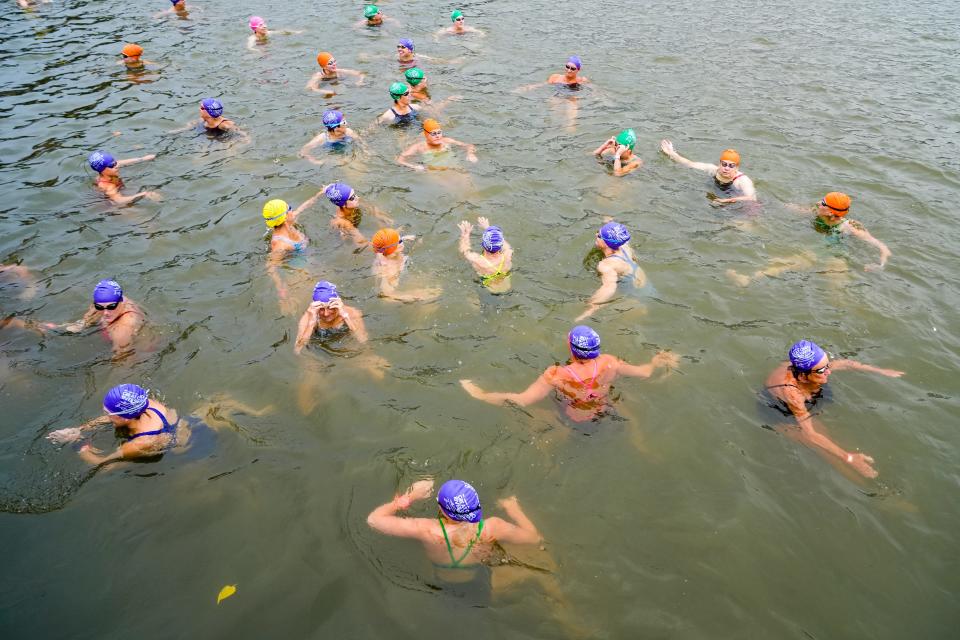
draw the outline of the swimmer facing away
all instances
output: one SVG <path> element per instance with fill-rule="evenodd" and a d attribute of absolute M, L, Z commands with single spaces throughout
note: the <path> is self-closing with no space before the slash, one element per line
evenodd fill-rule
<path fill-rule="evenodd" d="M 499 226 L 491 225 L 486 217 L 478 217 L 477 223 L 482 232 L 481 243 L 482 253 L 471 251 L 470 236 L 474 226 L 468 221 L 461 221 L 458 225 L 460 230 L 459 251 L 480 277 L 482 285 L 493 293 L 505 293 L 511 289 L 512 247 L 504 238 L 502 230 Z"/>
<path fill-rule="evenodd" d="M 354 86 L 359 86 L 363 84 L 365 77 L 363 72 L 351 69 L 339 68 L 335 58 L 331 53 L 322 50 L 317 56 L 317 61 L 322 70 L 313 75 L 306 84 L 305 89 L 325 94 L 325 98 L 335 95 L 335 91 L 321 86 L 322 83 L 336 83 L 349 77 L 355 77 L 357 80 Z"/>
<path fill-rule="evenodd" d="M 621 177 L 643 166 L 643 160 L 633 154 L 637 138 L 634 129 L 625 129 L 616 136 L 610 138 L 591 153 L 601 159 L 610 152 L 613 165 L 613 176 Z"/>
<path fill-rule="evenodd" d="M 314 204 L 324 192 L 320 190 L 294 210 L 283 199 L 274 199 L 267 202 L 263 207 L 262 213 L 264 221 L 269 231 L 270 251 L 267 263 L 267 272 L 275 284 L 281 304 L 284 309 L 289 307 L 286 288 L 279 274 L 281 262 L 292 254 L 302 253 L 306 248 L 309 242 L 308 237 L 299 229 L 295 226 L 299 215 Z"/>
<path fill-rule="evenodd" d="M 692 161 L 685 158 L 675 151 L 673 144 L 670 140 L 665 139 L 660 142 L 661 151 L 676 162 L 686 167 L 703 171 L 711 175 L 714 179 L 715 186 L 722 191 L 731 193 L 731 197 L 715 198 L 713 193 L 708 194 L 714 204 L 720 205 L 746 201 L 757 201 L 756 193 L 752 180 L 747 176 L 739 171 L 740 161 L 740 154 L 732 149 L 726 149 L 721 154 L 718 165 Z"/>
<path fill-rule="evenodd" d="M 422 125 L 424 140 L 411 145 L 396 158 L 396 162 L 401 165 L 422 172 L 430 169 L 435 170 L 444 169 L 448 167 L 438 167 L 421 163 L 417 165 L 406 160 L 411 156 L 417 155 L 424 157 L 448 151 L 454 146 L 463 148 L 466 152 L 465 156 L 468 161 L 474 163 L 478 161 L 475 151 L 475 145 L 459 141 L 444 135 L 440 124 L 437 120 L 430 118 L 424 121 Z"/>
<path fill-rule="evenodd" d="M 874 367 L 851 359 L 832 360 L 820 346 L 808 340 L 801 340 L 790 347 L 788 361 L 781 363 L 768 377 L 765 384 L 765 391 L 784 408 L 794 417 L 799 428 L 799 439 L 806 444 L 811 445 L 849 465 L 866 478 L 877 477 L 877 472 L 872 466 L 874 459 L 866 454 L 845 450 L 828 437 L 809 411 L 822 396 L 822 391 L 833 371 L 852 370 L 876 373 L 890 377 L 901 377 L 904 371 Z"/>
<path fill-rule="evenodd" d="M 601 250 L 604 256 L 598 263 L 596 269 L 601 278 L 601 287 L 591 296 L 587 309 L 574 320 L 579 321 L 590 316 L 615 295 L 619 281 L 623 278 L 632 283 L 635 288 L 643 288 L 647 283 L 646 274 L 638 264 L 629 243 L 631 236 L 628 229 L 622 224 L 610 221 L 604 224 L 596 235 L 595 246 Z"/>
<path fill-rule="evenodd" d="M 537 403 L 554 390 L 557 398 L 563 401 L 566 414 L 574 422 L 582 422 L 599 418 L 610 408 L 609 393 L 613 381 L 621 375 L 643 378 L 650 378 L 657 369 L 673 369 L 680 361 L 674 353 L 663 351 L 657 353 L 649 363 L 642 365 L 631 365 L 614 356 L 600 353 L 600 336 L 590 327 L 582 325 L 573 328 L 567 336 L 571 357 L 567 365 L 555 365 L 547 368 L 541 376 L 525 390 L 519 393 L 485 392 L 468 378 L 460 380 L 461 385 L 473 398 L 497 405 L 512 402 L 522 407 Z"/>
<path fill-rule="evenodd" d="M 378 280 L 379 295 L 384 298 L 395 301 L 404 302 L 426 302 L 435 300 L 441 295 L 441 288 L 427 288 L 399 291 L 399 284 L 400 276 L 406 265 L 407 257 L 405 250 L 405 242 L 409 242 L 415 239 L 414 235 L 401 236 L 397 230 L 392 228 L 382 228 L 375 233 L 371 241 L 372 247 L 376 255 L 371 269 Z"/>
<path fill-rule="evenodd" d="M 142 191 L 130 196 L 124 196 L 120 193 L 123 183 L 119 173 L 121 167 L 155 159 L 156 154 L 150 154 L 141 157 L 122 160 L 117 160 L 110 154 L 100 149 L 90 154 L 88 159 L 89 165 L 98 175 L 95 185 L 100 190 L 113 202 L 117 204 L 131 204 L 143 198 L 155 201 L 161 200 L 160 194 L 155 191 Z"/>

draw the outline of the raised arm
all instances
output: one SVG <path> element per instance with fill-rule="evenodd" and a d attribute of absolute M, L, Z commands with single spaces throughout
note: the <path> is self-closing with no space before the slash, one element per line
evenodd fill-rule
<path fill-rule="evenodd" d="M 624 176 L 642 166 L 643 162 L 641 159 L 635 157 L 628 162 L 625 166 L 622 163 L 622 159 L 621 155 L 624 147 L 617 147 L 614 151 L 615 156 L 614 161 L 613 172 L 615 176 L 620 177 Z"/>
<path fill-rule="evenodd" d="M 670 140 L 665 139 L 661 141 L 660 148 L 662 152 L 676 162 L 686 167 L 699 170 L 713 174 L 717 172 L 717 166 L 709 163 L 694 162 L 682 156 L 675 151 L 673 144 Z"/>
<path fill-rule="evenodd" d="M 621 360 L 617 360 L 617 373 L 621 375 L 644 378 L 649 378 L 657 368 L 671 369 L 676 367 L 679 363 L 679 357 L 671 352 L 662 351 L 655 355 L 649 363 L 642 365 L 632 365 Z"/>
<path fill-rule="evenodd" d="M 498 518 L 494 520 L 491 524 L 495 523 L 494 531 L 489 532 L 496 540 L 503 543 L 524 544 L 538 544 L 543 538 L 532 522 L 522 510 L 515 495 L 497 502 L 503 508 L 514 524 Z"/>
<path fill-rule="evenodd" d="M 319 190 L 316 194 L 305 201 L 299 206 L 287 215 L 291 222 L 295 222 L 298 216 L 309 207 L 316 203 L 317 199 L 324 194 L 324 190 Z"/>
<path fill-rule="evenodd" d="M 882 269 L 885 265 L 891 253 L 887 245 L 873 236 L 858 222 L 852 220 L 845 226 L 848 233 L 878 249 L 880 253 L 880 262 L 877 264 L 866 265 L 864 269 L 870 271 Z"/>
<path fill-rule="evenodd" d="M 472 264 L 480 258 L 479 254 L 472 250 L 470 242 L 470 237 L 473 227 L 471 223 L 464 220 L 459 223 L 460 235 L 458 248 L 463 257 Z"/>
<path fill-rule="evenodd" d="M 376 508 L 368 515 L 367 522 L 370 527 L 382 533 L 393 536 L 420 539 L 425 533 L 421 526 L 423 519 L 415 518 L 403 518 L 395 515 L 398 511 L 405 510 L 415 501 L 425 499 L 431 495 L 433 487 L 433 480 L 423 480 L 414 483 L 405 493 L 396 497 L 391 501 Z"/>
<path fill-rule="evenodd" d="M 298 326 L 298 331 L 294 347 L 295 354 L 299 355 L 309 341 L 315 330 L 317 325 L 317 316 L 312 309 L 308 309 L 301 317 Z"/>
<path fill-rule="evenodd" d="M 123 167 L 132 165 L 138 163 L 152 160 L 156 158 L 156 154 L 150 154 L 140 157 L 126 159 L 117 161 L 117 167 Z"/>
<path fill-rule="evenodd" d="M 476 399 L 497 405 L 501 405 L 508 401 L 521 406 L 527 406 L 545 398 L 554 387 L 546 379 L 544 373 L 522 393 L 505 393 L 485 392 L 471 380 L 465 379 L 460 380 L 461 385 L 467 393 Z"/>
<path fill-rule="evenodd" d="M 889 377 L 901 377 L 905 373 L 902 371 L 877 367 L 856 361 L 848 359 L 830 360 L 830 366 L 834 371 L 849 370 L 861 371 L 880 374 Z"/>
<path fill-rule="evenodd" d="M 607 149 L 612 147 L 615 148 L 616 146 L 616 141 L 615 137 L 611 137 L 603 143 L 596 149 L 591 153 L 596 156 L 601 156 L 603 152 Z"/>

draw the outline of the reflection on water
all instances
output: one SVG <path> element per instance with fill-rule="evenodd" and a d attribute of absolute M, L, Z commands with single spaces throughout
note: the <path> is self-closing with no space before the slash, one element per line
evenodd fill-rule
<path fill-rule="evenodd" d="M 951 637 L 960 589 L 948 563 L 960 516 L 954 508 L 958 354 L 957 245 L 951 212 L 960 183 L 956 109 L 957 18 L 944 1 L 906 8 L 886 3 L 736 6 L 654 0 L 631 12 L 607 0 L 585 6 L 480 2 L 461 8 L 487 38 L 431 38 L 450 10 L 421 3 L 389 5 L 400 25 L 354 30 L 360 12 L 328 2 L 270 7 L 267 22 L 304 30 L 247 51 L 248 17 L 268 10 L 251 3 L 190 2 L 189 16 L 151 17 L 160 7 L 123 9 L 60 0 L 6 13 L 0 83 L 1 264 L 27 267 L 30 278 L 0 272 L 0 316 L 60 323 L 77 319 L 98 279 L 115 278 L 151 319 L 148 343 L 116 362 L 100 338 L 0 328 L 0 539 L 10 548 L 2 597 L 4 637 L 136 633 L 168 638 L 172 610 L 200 637 L 264 635 L 368 637 L 440 635 L 455 611 L 458 633 L 567 638 L 570 626 L 555 617 L 557 594 L 526 580 L 477 609 L 437 586 L 414 544 L 373 533 L 364 522 L 368 511 L 421 476 L 470 479 L 494 516 L 496 499 L 515 493 L 548 542 L 557 584 L 573 618 L 595 637 Z M 619 296 L 593 316 L 605 350 L 633 363 L 668 348 L 682 355 L 679 372 L 661 380 L 617 382 L 617 413 L 582 431 L 570 428 L 551 399 L 526 408 L 490 406 L 467 397 L 457 381 L 472 377 L 498 389 L 524 389 L 547 366 L 567 359 L 566 333 L 600 283 L 590 246 L 607 215 L 630 227 L 638 262 L 657 289 L 656 297 Z M 41 436 L 96 416 L 107 388 L 131 380 L 186 414 L 217 392 L 274 412 L 233 421 L 202 454 L 89 474 L 70 449 L 54 449 Z M 297 312 L 283 313 L 268 271 L 260 208 L 272 197 L 299 204 L 333 181 L 343 181 L 421 240 L 403 285 L 443 287 L 436 304 L 394 304 L 378 297 L 369 254 L 329 228 L 330 207 L 321 202 L 300 217 L 311 251 L 282 273 Z M 821 417 L 831 439 L 875 456 L 879 483 L 849 478 L 774 428 L 786 423 L 755 399 L 764 379 L 798 338 L 813 339 L 833 353 L 908 372 L 901 380 L 879 380 L 852 372 L 832 382 L 834 398 Z M 375 126 L 400 75 L 393 48 L 401 36 L 447 64 L 422 61 L 434 102 L 463 94 L 437 115 L 447 136 L 477 144 L 478 161 L 459 172 L 412 172 L 393 161 L 421 132 Z M 318 279 L 332 280 L 363 313 L 371 343 L 362 350 L 337 344 L 294 355 L 297 318 Z M 735 146 L 763 204 L 757 212 L 711 207 L 702 174 L 679 167 L 657 151 L 662 138 L 673 139 L 689 158 L 708 160 Z M 501 225 L 515 250 L 512 291 L 500 297 L 483 290 L 458 252 L 458 221 L 479 216 Z M 829 247 L 788 204 L 812 204 L 834 189 L 852 194 L 855 216 L 894 252 L 884 272 L 863 272 L 877 253 L 852 241 Z M 96 191 L 85 158 L 100 147 L 121 158 L 158 154 L 129 172 L 127 190 L 158 190 L 164 199 L 117 208 Z M 316 166 L 298 155 L 330 108 L 341 109 L 366 146 Z M 218 97 L 252 143 L 169 133 L 191 120 L 202 97 Z M 635 129 L 643 168 L 614 179 L 588 152 L 625 127 Z M 362 86 L 342 82 L 329 99 L 305 89 L 321 48 L 367 76 Z M 593 84 L 573 95 L 513 90 L 557 72 L 574 52 Z M 817 258 L 809 267 L 783 270 L 740 287 L 726 272 L 748 274 L 806 252 Z M 137 42 L 155 65 L 140 72 L 115 65 L 123 42 Z M 216 607 L 215 595 L 224 584 L 238 584 L 238 594 Z M 361 359 L 385 359 L 378 380 Z M 137 593 L 136 607 L 116 594 Z"/>

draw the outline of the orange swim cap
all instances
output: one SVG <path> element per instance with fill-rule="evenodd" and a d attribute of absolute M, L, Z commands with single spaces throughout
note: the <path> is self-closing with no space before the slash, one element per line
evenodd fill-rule
<path fill-rule="evenodd" d="M 423 131 L 428 133 L 434 131 L 441 130 L 441 124 L 436 120 L 431 118 L 427 119 L 423 122 Z"/>
<path fill-rule="evenodd" d="M 739 165 L 740 163 L 740 156 L 738 152 L 732 149 L 726 149 L 721 153 L 720 158 L 721 161 L 733 162 Z"/>
<path fill-rule="evenodd" d="M 319 53 L 317 57 L 317 61 L 319 65 L 325 67 L 333 57 L 331 53 L 323 51 Z"/>
<path fill-rule="evenodd" d="M 830 192 L 825 195 L 823 199 L 823 203 L 827 208 L 831 209 L 834 215 L 841 217 L 847 214 L 849 210 L 851 202 L 851 199 L 848 195 L 841 192 Z"/>
<path fill-rule="evenodd" d="M 388 228 L 384 228 L 377 231 L 372 238 L 371 243 L 375 252 L 388 256 L 395 252 L 400 243 L 400 235 L 396 229 Z"/>
<path fill-rule="evenodd" d="M 142 55 L 143 51 L 142 47 L 136 44 L 125 44 L 122 50 L 122 55 L 126 57 L 134 57 Z"/>

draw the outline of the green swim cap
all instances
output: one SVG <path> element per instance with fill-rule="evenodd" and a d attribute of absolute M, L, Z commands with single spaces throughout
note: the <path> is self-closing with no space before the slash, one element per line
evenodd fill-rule
<path fill-rule="evenodd" d="M 409 90 L 408 86 L 404 83 L 400 82 L 396 82 L 390 85 L 389 91 L 392 97 L 397 98 L 402 96 L 406 94 Z"/>
<path fill-rule="evenodd" d="M 617 134 L 616 141 L 618 145 L 626 146 L 629 150 L 633 151 L 637 140 L 637 137 L 633 129 L 627 129 Z"/>
<path fill-rule="evenodd" d="M 411 86 L 415 86 L 419 84 L 424 78 L 424 73 L 421 69 L 417 67 L 409 68 L 405 73 L 405 77 Z"/>
<path fill-rule="evenodd" d="M 369 19 L 373 17 L 378 14 L 380 10 L 376 5 L 371 4 L 364 7 L 364 14 L 365 18 Z"/>
<path fill-rule="evenodd" d="M 458 10 L 454 10 L 451 14 L 450 19 L 451 17 L 451 21 L 456 21 L 456 19 L 463 16 L 462 11 Z"/>

